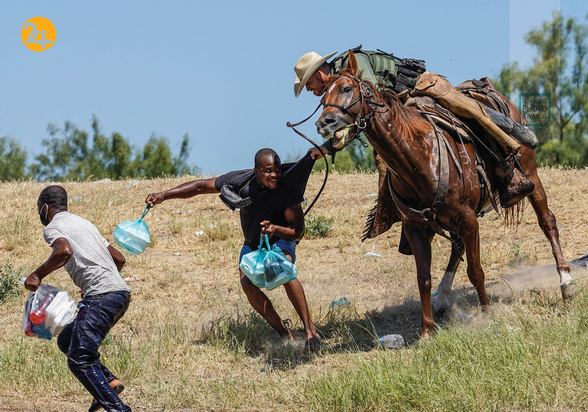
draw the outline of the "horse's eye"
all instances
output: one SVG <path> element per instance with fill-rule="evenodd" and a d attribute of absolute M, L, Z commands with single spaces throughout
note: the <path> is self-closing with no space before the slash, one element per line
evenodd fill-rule
<path fill-rule="evenodd" d="M 353 90 L 349 87 L 344 87 L 342 91 L 344 93 L 349 93 Z"/>

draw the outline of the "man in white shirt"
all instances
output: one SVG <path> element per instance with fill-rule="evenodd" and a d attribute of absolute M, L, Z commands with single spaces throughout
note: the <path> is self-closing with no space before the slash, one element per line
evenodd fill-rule
<path fill-rule="evenodd" d="M 67 194 L 63 186 L 51 185 L 42 191 L 37 201 L 39 217 L 45 228 L 43 234 L 45 240 L 53 249 L 49 258 L 29 275 L 25 282 L 25 287 L 32 291 L 36 291 L 44 277 L 63 266 L 74 282 L 82 291 L 83 298 L 78 305 L 79 310 L 76 319 L 64 328 L 58 337 L 58 348 L 68 356 L 68 367 L 94 398 L 89 411 L 95 411 L 102 407 L 107 411 L 131 411 L 130 407 L 122 403 L 118 395 L 125 387 L 100 361 L 99 347 L 109 331 L 127 310 L 130 300 L 130 289 L 119 273 L 126 261 L 123 255 L 106 241 L 95 226 L 87 220 L 68 212 L 67 207 Z"/>

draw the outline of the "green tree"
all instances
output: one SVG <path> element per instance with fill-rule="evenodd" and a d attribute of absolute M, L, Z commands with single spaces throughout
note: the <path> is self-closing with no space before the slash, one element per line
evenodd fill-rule
<path fill-rule="evenodd" d="M 0 181 L 9 181 L 22 179 L 28 177 L 25 171 L 27 153 L 14 138 L 0 137 Z"/>
<path fill-rule="evenodd" d="M 580 23 L 573 18 L 565 19 L 559 12 L 553 11 L 553 20 L 543 22 L 541 27 L 530 30 L 525 36 L 525 41 L 536 49 L 537 53 L 532 66 L 522 70 L 517 62 L 504 66 L 495 82 L 496 86 L 508 97 L 517 93 L 532 94 L 546 94 L 550 99 L 550 122 L 544 127 L 534 128 L 541 144 L 537 150 L 538 162 L 549 165 L 564 164 L 571 166 L 582 166 L 588 164 L 588 141 L 586 137 L 588 130 L 588 26 Z"/>
<path fill-rule="evenodd" d="M 66 121 L 63 131 L 51 123 L 48 127 L 50 137 L 42 140 L 42 146 L 46 148 L 45 153 L 38 155 L 30 169 L 37 180 L 77 180 L 110 178 L 114 180 L 132 177 L 147 177 L 174 176 L 196 172 L 198 167 L 191 168 L 187 163 L 189 155 L 189 138 L 187 134 L 183 137 L 179 153 L 177 157 L 172 156 L 168 141 L 165 137 L 152 136 L 141 150 L 135 150 L 123 136 L 116 132 L 112 133 L 110 137 L 104 135 L 101 131 L 98 118 L 93 115 L 91 144 L 89 143 L 90 137 L 86 131 L 77 128 L 73 123 Z"/>
<path fill-rule="evenodd" d="M 372 145 L 368 143 L 368 147 L 365 147 L 357 141 L 355 141 L 342 150 L 336 153 L 334 170 L 344 173 L 347 173 L 355 171 L 374 171 L 376 170 L 374 162 Z M 326 167 L 324 160 L 316 161 L 313 171 L 324 171 Z M 367 141 L 366 137 L 362 137 L 363 142 Z M 330 164 L 331 164 L 331 159 L 328 155 Z"/>

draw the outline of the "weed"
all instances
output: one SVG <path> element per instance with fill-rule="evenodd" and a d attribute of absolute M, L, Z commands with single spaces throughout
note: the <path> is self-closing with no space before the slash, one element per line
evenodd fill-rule
<path fill-rule="evenodd" d="M 329 236 L 333 231 L 331 226 L 332 226 L 334 219 L 332 218 L 327 218 L 323 216 L 317 216 L 311 215 L 306 217 L 305 224 L 306 231 L 305 232 L 305 237 L 309 239 L 324 238 Z"/>
<path fill-rule="evenodd" d="M 18 283 L 22 269 L 15 270 L 10 263 L 6 263 L 0 267 L 0 303 L 3 303 L 7 298 L 14 297 L 18 297 L 20 293 L 19 283 Z"/>

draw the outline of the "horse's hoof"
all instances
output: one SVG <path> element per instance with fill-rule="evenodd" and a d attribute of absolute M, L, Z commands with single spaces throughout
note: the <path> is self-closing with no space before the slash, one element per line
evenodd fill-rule
<path fill-rule="evenodd" d="M 444 305 L 438 308 L 433 308 L 434 315 L 439 319 L 441 319 L 445 317 L 447 315 L 450 308 L 448 305 Z"/>
<path fill-rule="evenodd" d="M 561 290 L 563 299 L 565 300 L 570 298 L 576 294 L 580 290 L 577 284 L 573 280 L 568 283 L 569 284 L 563 285 L 561 285 Z"/>

